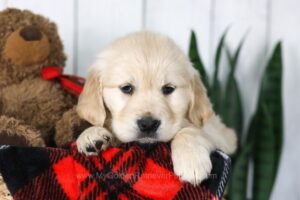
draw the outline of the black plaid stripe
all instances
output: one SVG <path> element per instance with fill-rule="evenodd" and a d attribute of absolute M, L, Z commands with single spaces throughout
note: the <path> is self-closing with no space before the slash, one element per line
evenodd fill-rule
<path fill-rule="evenodd" d="M 126 146 L 114 155 L 112 159 L 108 162 L 100 155 L 97 159 L 82 155 L 73 149 L 69 150 L 55 149 L 48 149 L 48 151 L 31 151 L 40 155 L 41 158 L 49 157 L 50 161 L 48 166 L 59 163 L 59 161 L 70 155 L 77 163 L 82 165 L 91 174 L 80 185 L 81 194 L 80 199 L 96 199 L 102 193 L 107 193 L 107 199 L 118 199 L 122 195 L 129 199 L 135 199 L 140 200 L 149 198 L 140 194 L 133 189 L 133 185 L 138 182 L 145 169 L 148 158 L 152 160 L 158 165 L 168 170 L 172 171 L 173 166 L 171 162 L 171 150 L 170 145 L 157 144 L 153 145 L 141 145 L 132 143 Z M 212 158 L 213 164 L 215 161 L 214 167 L 218 176 L 218 179 L 208 179 L 201 184 L 201 186 L 195 187 L 188 183 L 184 183 L 182 188 L 176 194 L 175 199 L 197 199 L 208 200 L 214 197 L 218 198 L 213 193 L 219 194 L 218 196 L 222 195 L 230 170 L 230 159 L 222 157 L 221 153 L 217 151 Z M 57 179 L 52 167 L 41 166 L 43 170 L 32 179 L 28 184 L 24 186 L 15 193 L 15 199 L 50 199 L 68 199 Z M 127 182 L 117 173 L 126 174 L 130 167 L 134 167 L 135 174 Z M 99 173 L 104 175 L 110 173 L 113 177 L 110 178 L 98 176 Z M 85 189 L 91 186 L 91 184 L 95 184 L 88 193 L 84 193 Z M 112 172 L 112 168 L 117 165 L 120 165 L 116 172 Z M 128 150 L 131 150 L 128 158 L 124 160 L 124 157 Z M 98 164 L 102 164 L 104 169 L 99 169 Z M 215 168 L 218 164 L 219 167 Z"/>
<path fill-rule="evenodd" d="M 209 190 L 204 187 L 195 187 L 191 184 L 186 183 L 184 186 L 177 194 L 174 198 L 174 200 L 185 200 L 183 199 L 190 200 L 211 200 L 213 196 L 214 198 L 215 196 Z"/>
<path fill-rule="evenodd" d="M 63 149 L 59 149 L 49 148 L 48 150 L 49 154 L 49 158 L 52 163 L 55 164 L 57 163 L 62 159 L 69 155 L 68 151 L 67 151 Z"/>
<path fill-rule="evenodd" d="M 46 172 L 34 179 L 27 185 L 23 187 L 15 193 L 14 198 L 16 200 L 43 200 L 47 199 L 50 200 L 54 199 L 58 200 L 68 200 L 67 196 L 64 192 L 57 180 L 55 174 L 52 170 L 47 170 Z"/>
<path fill-rule="evenodd" d="M 141 156 L 146 156 L 143 153 L 142 149 L 136 148 L 131 153 L 128 159 L 124 161 L 122 160 L 121 166 L 117 172 L 112 172 L 112 168 L 120 162 L 122 157 L 125 156 L 123 151 L 117 153 L 111 161 L 107 163 L 102 156 L 99 156 L 99 162 L 104 165 L 103 170 L 97 171 L 91 170 L 91 162 L 82 166 L 89 165 L 88 168 L 91 174 L 95 173 L 97 175 L 88 177 L 87 177 L 85 181 L 80 184 L 80 190 L 83 191 L 88 187 L 95 181 L 97 182 L 96 186 L 87 194 L 86 199 L 94 199 L 99 196 L 102 191 L 108 194 L 108 199 L 112 199 L 117 198 L 119 194 L 123 194 L 130 199 L 145 199 L 144 197 L 133 190 L 131 186 L 138 180 L 138 177 L 134 175 L 127 183 L 120 176 L 120 174 L 126 174 L 127 170 L 130 167 L 137 165 L 137 161 L 139 161 Z M 142 165 L 139 163 L 136 174 L 141 174 L 145 166 L 145 161 Z M 104 177 L 98 176 L 97 173 L 104 174 L 109 174 L 113 177 L 105 179 Z M 81 161 L 80 163 L 85 160 L 80 159 L 77 155 L 75 159 Z"/>
<path fill-rule="evenodd" d="M 145 168 L 146 164 L 146 159 L 140 159 L 141 157 L 145 157 L 145 154 L 142 149 L 137 147 L 136 149 L 135 147 L 130 156 L 127 160 L 123 162 L 120 168 L 117 172 L 118 173 L 121 175 L 125 174 L 127 173 L 129 168 L 134 167 L 136 168 L 135 172 L 129 180 L 128 182 L 130 185 L 134 185 L 134 184 L 139 178 L 143 172 Z M 113 167 L 113 166 L 114 165 L 110 166 Z"/>
<path fill-rule="evenodd" d="M 171 154 L 171 149 L 170 144 L 169 142 L 166 146 L 162 145 L 156 145 L 155 147 L 149 156 L 155 163 L 161 166 L 170 171 L 173 171 L 173 165 L 171 161 L 172 161 Z"/>

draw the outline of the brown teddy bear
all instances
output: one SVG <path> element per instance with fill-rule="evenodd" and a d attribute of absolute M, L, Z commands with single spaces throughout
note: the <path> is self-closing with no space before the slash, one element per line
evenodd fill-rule
<path fill-rule="evenodd" d="M 17 9 L 6 9 L 0 13 L 0 145 L 5 144 L 24 146 L 64 146 L 74 139 L 73 129 L 81 130 L 81 125 L 74 106 L 77 102 L 77 96 L 69 93 L 62 85 L 60 80 L 44 80 L 43 73 L 46 68 L 55 67 L 54 73 L 60 72 L 61 73 L 65 64 L 66 57 L 63 51 L 63 46 L 54 23 L 43 17 L 26 10 L 22 11 Z M 11 198 L 0 175 L 0 199 L 11 199 Z M 50 70 L 50 74 L 46 75 L 51 77 L 54 72 Z"/>
<path fill-rule="evenodd" d="M 54 66 L 61 72 L 66 61 L 66 57 L 63 51 L 63 46 L 54 23 L 43 17 L 26 10 L 22 11 L 17 9 L 6 9 L 0 13 L 0 144 L 6 144 L 38 146 L 60 146 L 72 140 L 72 133 L 67 133 L 70 129 L 67 124 L 76 114 L 73 107 L 77 102 L 77 97 L 69 93 L 61 84 L 59 80 L 45 80 L 41 78 L 42 71 L 48 66 Z"/>

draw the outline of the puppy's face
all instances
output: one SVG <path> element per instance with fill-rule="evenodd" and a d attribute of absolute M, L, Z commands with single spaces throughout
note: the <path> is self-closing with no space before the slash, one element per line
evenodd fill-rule
<path fill-rule="evenodd" d="M 179 129 L 184 121 L 188 109 L 189 99 L 189 81 L 187 72 L 180 67 L 180 63 L 176 62 L 176 59 L 166 58 L 166 60 L 158 60 L 158 56 L 152 57 L 148 57 L 151 61 L 146 62 L 144 55 L 136 55 L 129 57 L 133 55 L 124 55 L 128 60 L 121 61 L 112 66 L 103 77 L 103 96 L 105 104 L 111 113 L 112 119 L 112 125 L 113 131 L 121 141 L 126 142 L 136 140 L 143 142 L 156 140 L 163 141 L 169 141 Z M 142 60 L 131 61 L 140 58 Z"/>
<path fill-rule="evenodd" d="M 171 140 L 180 129 L 187 123 L 193 123 L 197 126 L 201 126 L 203 120 L 212 113 L 210 104 L 207 98 L 205 89 L 202 84 L 197 74 L 186 57 L 176 45 L 169 39 L 161 35 L 147 32 L 143 32 L 130 35 L 115 42 L 105 51 L 100 55 L 97 61 L 92 68 L 83 92 L 80 98 L 77 110 L 80 116 L 94 125 L 103 126 L 105 120 L 108 115 L 111 116 L 112 130 L 116 137 L 122 142 L 138 141 L 143 142 L 166 141 Z"/>

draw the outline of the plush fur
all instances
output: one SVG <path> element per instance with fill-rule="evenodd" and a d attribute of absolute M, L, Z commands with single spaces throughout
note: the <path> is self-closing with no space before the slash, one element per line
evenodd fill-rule
<path fill-rule="evenodd" d="M 62 71 L 65 64 L 66 57 L 63 51 L 63 46 L 54 23 L 43 17 L 26 10 L 22 11 L 17 9 L 6 9 L 0 13 L 0 144 L 6 144 L 22 146 L 49 146 L 62 145 L 74 138 L 68 134 L 63 137 L 56 137 L 56 141 L 53 140 L 55 134 L 60 135 L 64 135 L 70 129 L 65 123 L 69 116 L 62 117 L 64 113 L 71 109 L 76 104 L 77 99 L 64 90 L 58 82 L 54 81 L 45 81 L 41 79 L 41 71 L 44 66 L 60 66 Z M 8 191 L 5 188 L 4 183 L 0 179 L 0 199 L 6 199 Z M 62 119 L 63 123 L 58 122 Z"/>
<path fill-rule="evenodd" d="M 40 71 L 43 67 L 47 65 L 58 66 L 64 66 L 65 64 L 66 57 L 63 51 L 63 47 L 60 39 L 58 35 L 56 25 L 52 22 L 45 18 L 39 15 L 34 14 L 31 12 L 26 10 L 22 11 L 17 9 L 6 9 L 0 13 L 0 37 L 1 35 L 0 42 L 0 64 L 1 68 L 0 79 L 0 88 L 13 84 L 17 84 L 21 82 L 25 79 L 31 79 L 40 77 Z M 15 64 L 13 60 L 7 58 L 6 51 L 5 47 L 8 47 L 7 40 L 15 31 L 19 31 L 23 27 L 29 26 L 34 24 L 47 38 L 50 46 L 49 54 L 44 60 L 24 66 L 21 63 Z M 21 47 L 16 45 L 15 49 L 22 53 L 26 53 L 31 51 L 30 46 L 26 46 L 26 49 L 16 49 Z M 33 50 L 32 53 L 33 54 L 38 52 Z M 36 42 L 33 42 L 33 45 L 36 46 Z M 27 43 L 31 43 L 28 40 Z"/>
<path fill-rule="evenodd" d="M 92 126 L 91 125 L 90 123 L 79 118 L 79 117 L 76 111 L 76 106 L 63 114 L 62 119 L 57 122 L 56 126 L 56 130 L 61 130 L 56 133 L 55 138 L 55 139 L 57 146 L 62 147 L 68 147 L 71 142 L 78 138 L 79 135 L 86 129 Z"/>
<path fill-rule="evenodd" d="M 41 147 L 45 146 L 45 142 L 41 136 L 41 134 L 35 134 L 40 132 L 39 131 L 29 126 L 23 122 L 12 117 L 9 118 L 5 116 L 1 116 L 0 119 L 0 127 L 1 139 L 1 143 L 4 143 L 8 145 L 27 146 Z"/>
<path fill-rule="evenodd" d="M 225 126 L 214 112 L 204 86 L 197 72 L 188 59 L 176 44 L 169 38 L 160 34 L 149 32 L 137 32 L 117 40 L 99 55 L 89 74 L 78 104 L 77 109 L 79 116 L 91 123 L 94 127 L 89 128 L 82 133 L 77 140 L 78 151 L 89 155 L 98 154 L 94 149 L 98 149 L 101 144 L 103 149 L 110 145 L 135 141 L 142 143 L 165 142 L 171 141 L 172 157 L 175 172 L 182 180 L 197 184 L 206 178 L 211 170 L 212 166 L 209 156 L 214 149 L 220 149 L 229 154 L 233 153 L 236 148 L 236 137 L 233 131 Z M 138 121 L 147 117 L 160 122 L 154 131 L 142 131 Z M 173 92 L 167 94 L 163 93 L 165 87 L 171 88 Z M 122 90 L 131 88 L 129 93 Z"/>
<path fill-rule="evenodd" d="M 6 137 L 7 133 L 16 133 L 23 137 L 39 138 L 45 141 L 33 142 L 27 145 L 39 146 L 61 144 L 70 139 L 60 137 L 56 137 L 57 141 L 53 140 L 55 133 L 62 136 L 67 130 L 66 125 L 57 125 L 63 114 L 75 105 L 77 99 L 64 90 L 58 81 L 46 81 L 41 79 L 41 70 L 46 66 L 60 66 L 62 71 L 65 64 L 66 57 L 63 51 L 63 46 L 54 23 L 43 17 L 26 10 L 22 11 L 17 9 L 8 9 L 0 12 L 0 86 L 0 121 L 1 125 L 0 136 Z M 1 143 L 5 144 L 7 141 L 2 138 Z"/>

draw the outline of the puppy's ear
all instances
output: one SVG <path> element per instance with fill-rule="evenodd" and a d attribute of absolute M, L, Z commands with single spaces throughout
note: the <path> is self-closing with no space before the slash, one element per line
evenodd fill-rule
<path fill-rule="evenodd" d="M 78 115 L 83 119 L 87 121 L 93 125 L 102 126 L 103 126 L 106 117 L 106 113 L 102 95 L 103 90 L 101 78 L 101 73 L 99 76 L 99 73 L 91 71 L 89 74 L 85 84 L 84 87 L 83 91 L 80 96 L 78 101 L 77 110 Z"/>
<path fill-rule="evenodd" d="M 198 74 L 199 73 L 195 73 L 193 78 L 191 81 L 191 100 L 189 109 L 188 114 L 188 118 L 195 126 L 200 127 L 204 124 L 206 120 L 207 120 L 214 115 L 214 113 L 212 109 L 212 106 L 208 97 L 207 94 L 206 90 Z"/>

